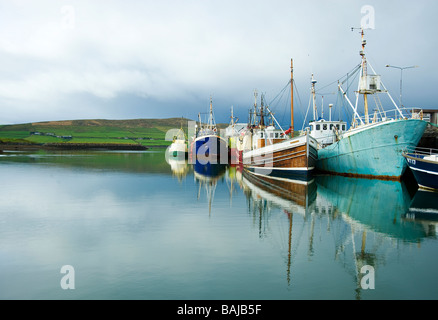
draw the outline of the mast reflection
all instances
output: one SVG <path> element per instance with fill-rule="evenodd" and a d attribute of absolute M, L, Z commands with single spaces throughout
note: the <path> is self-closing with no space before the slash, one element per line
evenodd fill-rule
<path fill-rule="evenodd" d="M 286 275 L 288 286 L 291 282 L 291 269 L 293 254 L 292 240 L 293 218 L 293 214 L 298 214 L 304 217 L 308 215 L 309 208 L 314 202 L 316 198 L 316 184 L 314 180 L 306 181 L 273 178 L 265 176 L 255 175 L 244 170 L 242 179 L 244 188 L 248 201 L 248 211 L 252 215 L 254 220 L 258 220 L 259 237 L 262 238 L 268 235 L 269 221 L 271 218 L 271 212 L 276 208 L 280 208 L 287 218 L 288 223 L 287 242 L 287 251 L 286 262 L 287 266 Z"/>
<path fill-rule="evenodd" d="M 370 266 L 376 269 L 385 264 L 389 250 L 400 250 L 399 242 L 419 244 L 424 238 L 436 235 L 436 224 L 429 220 L 424 228 L 424 214 L 420 215 L 417 203 L 428 203 L 426 214 L 438 213 L 437 194 L 428 195 L 428 202 L 424 201 L 424 194 L 417 193 L 418 201 L 412 201 L 412 197 L 403 182 L 364 179 L 335 176 L 315 176 L 314 180 L 303 182 L 288 180 L 279 180 L 255 175 L 244 171 L 242 176 L 243 188 L 248 204 L 248 211 L 257 225 L 260 238 L 280 238 L 283 242 L 282 247 L 286 249 L 287 283 L 291 285 L 291 273 L 294 260 L 299 259 L 298 246 L 305 246 L 308 259 L 312 259 L 317 254 L 327 254 L 327 248 L 334 248 L 333 260 L 343 267 L 355 283 L 355 297 L 360 300 L 363 290 L 361 280 L 363 276 L 361 267 Z M 280 211 L 286 217 L 287 222 L 283 224 L 284 229 L 280 230 L 281 225 L 276 226 L 277 230 L 272 230 L 272 226 Z M 333 240 L 333 244 L 321 242 L 328 234 Z M 414 209 L 416 222 L 412 223 L 413 213 Z M 307 234 L 307 239 L 301 239 Z"/>
<path fill-rule="evenodd" d="M 199 201 L 202 187 L 204 187 L 206 191 L 208 201 L 209 215 L 211 214 L 212 205 L 216 188 L 218 181 L 224 177 L 226 170 L 226 166 L 221 164 L 212 164 L 209 162 L 205 164 L 201 163 L 197 160 L 193 166 L 194 172 L 194 178 L 198 185 L 198 194 L 197 198 Z"/>

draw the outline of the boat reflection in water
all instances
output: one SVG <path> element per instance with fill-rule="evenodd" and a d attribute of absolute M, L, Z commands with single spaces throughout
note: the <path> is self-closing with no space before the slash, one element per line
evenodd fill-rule
<path fill-rule="evenodd" d="M 229 210 L 222 201 L 224 193 L 228 191 L 233 215 L 227 217 L 227 223 L 234 224 L 233 217 L 239 217 L 239 222 L 251 225 L 250 233 L 258 237 L 261 254 L 259 264 L 266 268 L 280 267 L 280 282 L 292 296 L 297 294 L 312 297 L 327 296 L 335 287 L 340 288 L 336 295 L 345 298 L 353 296 L 357 299 L 384 298 L 388 295 L 397 296 L 411 293 L 394 292 L 394 286 L 401 285 L 396 281 L 409 276 L 410 269 L 403 260 L 420 259 L 431 250 L 429 239 L 437 239 L 438 213 L 438 193 L 407 189 L 404 181 L 391 181 L 316 174 L 311 180 L 301 181 L 256 175 L 240 167 L 198 163 L 193 164 L 193 173 L 198 201 L 205 193 L 210 216 L 216 192 L 218 210 Z M 363 283 L 364 271 L 371 268 L 378 277 L 375 284 L 380 290 L 367 290 Z M 418 294 L 422 294 L 429 280 L 426 276 Z M 264 255 L 268 253 L 274 260 L 264 261 Z M 192 165 L 188 165 L 188 175 L 192 174 Z M 245 220 L 240 220 L 239 212 L 244 214 Z"/>
<path fill-rule="evenodd" d="M 408 211 L 412 198 L 403 182 L 370 179 L 352 178 L 337 176 L 327 176 L 317 176 L 318 190 L 318 195 L 328 200 L 343 216 L 344 220 L 358 229 L 375 232 L 392 238 L 410 242 L 415 242 L 423 238 L 425 234 L 411 224 L 405 224 L 401 218 Z"/>
<path fill-rule="evenodd" d="M 180 183 L 186 177 L 190 170 L 187 159 L 183 158 L 173 157 L 168 158 L 167 160 L 171 168 L 172 173 L 178 180 Z"/>
<path fill-rule="evenodd" d="M 212 203 L 214 198 L 214 194 L 217 186 L 218 181 L 222 179 L 226 172 L 226 165 L 218 164 L 213 164 L 208 161 L 205 165 L 197 160 L 193 165 L 194 175 L 195 180 L 198 184 L 198 200 L 199 200 L 201 192 L 202 187 L 204 187 L 207 194 L 208 204 L 209 210 L 209 214 L 211 214 Z"/>
<path fill-rule="evenodd" d="M 271 222 L 274 220 L 280 220 L 287 219 L 287 235 L 283 235 L 287 238 L 287 252 L 285 257 L 287 266 L 287 278 L 288 286 L 291 282 L 291 268 L 293 256 L 292 237 L 293 215 L 298 214 L 303 217 L 307 217 L 309 213 L 309 208 L 314 204 L 316 197 L 316 184 L 313 179 L 308 181 L 283 179 L 257 175 L 244 170 L 242 177 L 242 183 L 244 191 L 247 196 L 249 213 L 257 220 L 260 238 L 283 236 L 278 233 L 271 231 Z M 275 213 L 275 208 L 280 208 L 284 214 L 279 218 Z M 276 239 L 280 246 L 284 246 L 283 240 Z"/>
<path fill-rule="evenodd" d="M 364 273 L 362 267 L 372 267 L 374 271 L 385 264 L 390 252 L 402 250 L 400 243 L 420 245 L 423 240 L 436 234 L 435 227 L 431 231 L 430 220 L 426 229 L 417 221 L 419 217 L 419 210 L 408 191 L 404 182 L 354 178 L 327 175 L 317 176 L 307 183 L 292 181 L 261 178 L 249 173 L 243 172 L 243 183 L 248 202 L 248 211 L 254 218 L 258 218 L 259 236 L 273 239 L 284 250 L 282 255 L 286 255 L 287 273 L 287 283 L 291 284 L 294 262 L 298 267 L 307 260 L 333 253 L 334 261 L 329 259 L 326 266 L 320 266 L 325 270 L 336 267 L 331 265 L 332 262 L 344 269 L 355 284 L 355 297 L 360 300 L 364 289 L 361 280 Z M 425 210 L 427 214 L 438 213 L 438 194 L 428 194 L 429 207 Z M 281 224 L 275 222 L 280 213 L 287 216 L 287 224 L 283 219 Z M 425 203 L 422 193 L 417 193 L 418 202 Z M 415 209 L 415 223 L 407 218 L 411 218 Z M 303 247 L 304 245 L 307 258 L 303 259 Z M 434 207 L 429 206 L 433 203 Z"/>
<path fill-rule="evenodd" d="M 428 191 L 429 190 L 418 189 L 411 203 L 408 212 L 402 217 L 406 221 L 411 222 L 422 228 L 427 236 L 436 238 L 438 233 L 438 192 Z"/>
<path fill-rule="evenodd" d="M 422 224 L 405 219 L 413 209 L 416 197 L 421 197 L 418 192 L 413 199 L 404 182 L 349 178 L 337 176 L 321 176 L 316 179 L 318 186 L 318 195 L 328 200 L 339 213 L 343 223 L 349 226 L 350 233 L 348 237 L 346 233 L 341 237 L 337 237 L 336 250 L 336 255 L 345 266 L 349 265 L 357 281 L 356 297 L 360 298 L 362 289 L 360 281 L 362 276 L 361 271 L 363 266 L 371 266 L 376 270 L 385 265 L 392 253 L 402 254 L 404 248 L 411 248 L 410 244 L 420 247 L 425 238 L 435 237 L 435 229 L 431 232 L 430 228 L 424 228 Z M 348 260 L 345 255 L 347 244 L 351 247 L 352 251 Z M 435 211 L 438 202 L 435 197 Z M 418 199 L 421 203 L 424 199 Z"/>

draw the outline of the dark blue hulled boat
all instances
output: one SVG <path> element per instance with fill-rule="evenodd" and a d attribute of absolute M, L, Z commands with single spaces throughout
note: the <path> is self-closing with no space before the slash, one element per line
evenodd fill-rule
<path fill-rule="evenodd" d="M 190 159 L 193 164 L 199 161 L 202 165 L 209 164 L 228 164 L 228 144 L 226 140 L 220 136 L 214 118 L 212 105 L 212 101 L 210 99 L 210 111 L 208 121 L 204 124 L 202 123 L 199 114 L 199 124 L 197 127 L 195 135 L 190 144 Z"/>
<path fill-rule="evenodd" d="M 415 177 L 420 188 L 431 189 L 438 191 L 438 149 L 433 149 L 417 148 L 413 150 L 408 149 L 403 152 L 403 156 L 406 160 L 408 165 L 412 171 Z"/>

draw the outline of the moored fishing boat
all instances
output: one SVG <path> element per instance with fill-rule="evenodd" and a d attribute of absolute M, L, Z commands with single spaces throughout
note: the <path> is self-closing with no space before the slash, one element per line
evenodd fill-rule
<path fill-rule="evenodd" d="M 263 98 L 259 110 L 257 107 L 257 99 L 254 105 L 253 116 L 245 135 L 241 137 L 242 141 L 242 160 L 244 168 L 254 174 L 269 176 L 288 178 L 306 180 L 310 179 L 315 168 L 317 157 L 317 143 L 315 139 L 305 132 L 301 136 L 294 137 L 293 82 L 293 62 L 291 59 L 291 77 L 290 81 L 291 89 L 291 125 L 288 131 L 283 131 L 267 105 L 266 108 L 266 114 Z M 268 123 L 268 116 L 270 117 L 272 123 Z M 253 120 L 258 117 L 257 121 Z"/>
<path fill-rule="evenodd" d="M 234 166 L 241 162 L 241 158 L 239 162 L 239 157 L 242 155 L 239 153 L 240 147 L 240 136 L 242 138 L 248 127 L 248 123 L 239 123 L 238 118 L 234 117 L 233 108 L 231 106 L 231 120 L 229 126 L 225 130 L 225 138 L 227 139 L 229 151 L 229 157 L 230 165 Z"/>
<path fill-rule="evenodd" d="M 318 112 L 316 101 L 316 90 L 315 86 L 317 82 L 314 78 L 314 76 L 312 73 L 311 82 L 311 94 L 313 114 L 313 119 L 309 123 L 309 127 L 310 135 L 316 139 L 318 143 L 318 148 L 320 149 L 337 141 L 340 135 L 346 130 L 347 126 L 346 122 L 339 120 L 332 120 L 332 114 L 331 110 L 333 106 L 331 103 L 329 106 L 329 120 L 324 119 L 323 114 L 323 105 L 321 108 L 321 117 L 319 117 Z"/>
<path fill-rule="evenodd" d="M 187 156 L 188 150 L 186 135 L 183 129 L 183 118 L 181 121 L 181 129 L 175 129 L 169 130 L 166 134 L 166 140 L 172 138 L 172 143 L 167 149 L 166 159 L 171 158 L 176 158 L 184 160 Z"/>
<path fill-rule="evenodd" d="M 421 113 L 413 113 L 409 116 L 407 110 L 397 106 L 383 84 L 379 75 L 377 75 L 367 60 L 365 54 L 364 30 L 361 31 L 362 39 L 361 62 L 352 73 L 359 73 L 359 84 L 356 93 L 356 102 L 353 106 L 342 87 L 343 82 L 338 85 L 339 92 L 351 108 L 354 114 L 352 124 L 348 130 L 338 135 L 333 143 L 320 147 L 318 151 L 318 160 L 317 167 L 319 171 L 342 175 L 395 180 L 400 180 L 406 168 L 406 162 L 401 154 L 404 148 L 417 146 L 427 126 L 427 122 L 421 119 Z M 384 109 L 377 95 L 379 93 L 386 93 L 396 108 L 392 112 Z M 369 96 L 374 96 L 376 103 L 376 108 L 373 116 L 369 116 Z M 363 116 L 359 116 L 358 109 L 359 95 L 363 95 Z M 367 73 L 370 68 L 373 73 Z"/>
<path fill-rule="evenodd" d="M 212 100 L 210 98 L 210 110 L 207 122 L 202 124 L 200 113 L 199 116 L 199 124 L 197 125 L 195 135 L 192 139 L 190 145 L 190 159 L 192 164 L 196 163 L 197 161 L 202 164 L 228 164 L 228 142 L 222 137 L 219 134 L 214 117 L 212 104 Z"/>
<path fill-rule="evenodd" d="M 407 149 L 403 151 L 403 156 L 406 160 L 407 164 L 412 171 L 420 188 L 429 189 L 438 191 L 438 150 L 435 149 L 417 148 L 413 150 Z"/>
<path fill-rule="evenodd" d="M 186 157 L 188 150 L 187 146 L 187 142 L 185 138 L 183 138 L 175 136 L 174 139 L 168 149 L 168 152 L 171 157 L 184 158 Z"/>

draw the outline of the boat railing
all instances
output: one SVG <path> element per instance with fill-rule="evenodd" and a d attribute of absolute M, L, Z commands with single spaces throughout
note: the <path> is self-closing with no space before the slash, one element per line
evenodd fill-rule
<path fill-rule="evenodd" d="M 403 153 L 407 154 L 407 153 L 415 155 L 427 156 L 432 155 L 438 155 L 438 149 L 433 148 L 417 147 L 408 147 L 403 150 Z"/>
<path fill-rule="evenodd" d="M 357 115 L 353 120 L 352 127 L 356 127 L 362 124 L 370 123 L 376 123 L 388 121 L 392 120 L 407 119 L 423 119 L 423 114 L 422 110 L 416 113 L 413 109 L 405 108 L 399 108 L 401 109 L 383 110 L 375 110 L 374 113 L 370 113 L 367 118 L 367 116 L 363 115 L 359 117 Z"/>

